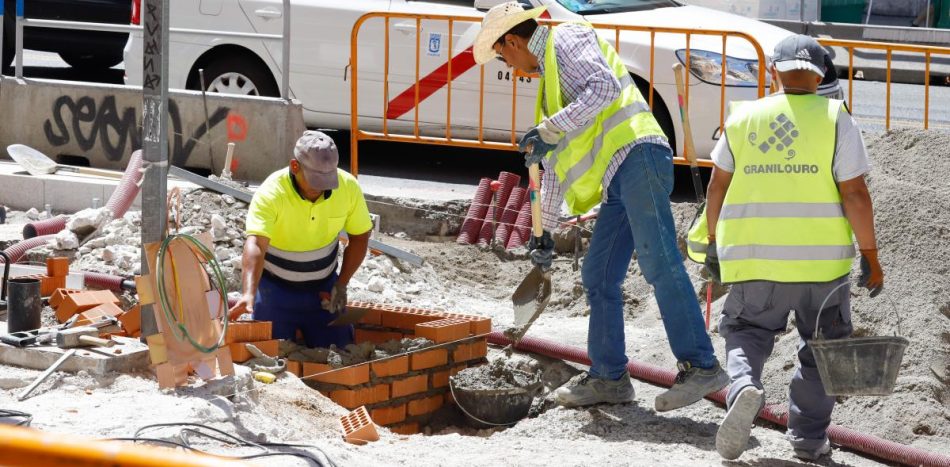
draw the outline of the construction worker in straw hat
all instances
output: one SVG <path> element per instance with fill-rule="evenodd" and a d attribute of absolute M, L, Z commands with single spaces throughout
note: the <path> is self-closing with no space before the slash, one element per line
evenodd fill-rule
<path fill-rule="evenodd" d="M 557 402 L 565 406 L 630 402 L 635 394 L 626 366 L 622 285 L 635 250 L 646 282 L 652 284 L 670 343 L 680 371 L 672 388 L 654 400 L 658 412 L 687 406 L 724 387 L 729 379 L 716 359 L 693 288 L 678 250 L 669 199 L 673 183 L 672 152 L 666 138 L 613 47 L 606 42 L 587 24 L 566 23 L 549 30 L 535 21 L 545 8 L 524 9 L 517 1 L 492 7 L 484 18 L 474 44 L 475 62 L 483 64 L 496 58 L 521 71 L 541 74 L 535 126 L 521 139 L 522 152 L 531 148 L 526 157 L 527 166 L 542 161 L 546 169 L 542 178 L 543 236 L 528 242 L 533 263 L 550 268 L 554 246 L 549 232 L 557 226 L 557 215 L 564 200 L 573 215 L 585 213 L 600 202 L 601 206 L 581 275 L 590 307 L 588 350 L 592 362 L 590 370 L 556 391 Z"/>
<path fill-rule="evenodd" d="M 817 326 L 825 339 L 848 337 L 852 331 L 849 303 L 849 275 L 855 253 L 852 238 L 852 230 L 861 251 L 861 277 L 858 284 L 870 289 L 872 298 L 882 290 L 884 277 L 877 256 L 872 204 L 863 176 L 870 168 L 862 137 L 844 103 L 815 94 L 825 72 L 825 51 L 812 37 L 796 34 L 777 44 L 769 70 L 780 91 L 732 110 L 723 135 L 711 155 L 715 165 L 708 189 L 706 222 L 690 232 L 690 250 L 703 241 L 696 233 L 707 224 L 709 232 L 705 261 L 710 277 L 732 286 L 724 304 L 719 329 L 726 342 L 727 368 L 731 381 L 727 397 L 728 410 L 715 438 L 717 450 L 725 459 L 737 459 L 746 448 L 753 422 L 765 402 L 761 375 L 777 336 L 785 330 L 792 309 L 800 337 L 798 366 L 789 385 L 788 437 L 797 457 L 814 461 L 831 450 L 826 434 L 835 400 L 826 394 L 809 344 Z"/>
<path fill-rule="evenodd" d="M 352 325 L 331 325 L 332 321 L 345 312 L 347 284 L 366 256 L 372 224 L 363 194 L 355 177 L 338 168 L 338 151 L 332 139 L 320 131 L 305 131 L 297 142 L 288 168 L 279 170 L 270 175 L 256 191 L 248 210 L 246 225 L 247 238 L 242 259 L 243 291 L 241 298 L 228 312 L 232 320 L 245 313 L 252 313 L 255 320 L 271 321 L 273 338 L 295 340 L 298 329 L 308 347 L 344 346 L 353 342 L 354 332 Z M 338 274 L 339 236 L 344 230 L 349 238 Z"/>

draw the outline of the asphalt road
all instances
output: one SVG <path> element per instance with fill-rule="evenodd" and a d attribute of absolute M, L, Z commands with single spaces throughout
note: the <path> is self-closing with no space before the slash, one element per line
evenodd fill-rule
<path fill-rule="evenodd" d="M 360 172 L 371 175 L 475 185 L 481 177 L 496 177 L 500 171 L 525 172 L 521 157 L 517 154 L 497 151 L 431 147 L 415 144 L 368 142 L 361 144 Z M 71 68 L 55 54 L 27 50 L 24 59 L 24 76 L 31 77 L 119 84 L 123 82 L 122 64 L 108 70 L 91 72 Z M 885 130 L 886 104 L 886 84 L 881 82 L 855 81 L 853 100 L 850 104 L 861 127 L 867 132 L 879 132 Z M 891 84 L 891 128 L 915 127 L 923 128 L 925 87 L 921 85 Z M 950 132 L 950 86 L 930 86 L 929 128 Z M 694 197 L 687 168 L 681 167 L 677 169 L 676 189 L 673 196 L 676 200 L 688 200 Z M 348 166 L 348 132 L 335 130 L 332 135 L 339 145 L 342 167 Z M 842 81 L 844 92 L 848 96 L 848 82 Z M 13 69 L 6 69 L 5 74 L 13 74 Z M 703 170 L 704 178 L 708 177 L 708 171 Z"/>

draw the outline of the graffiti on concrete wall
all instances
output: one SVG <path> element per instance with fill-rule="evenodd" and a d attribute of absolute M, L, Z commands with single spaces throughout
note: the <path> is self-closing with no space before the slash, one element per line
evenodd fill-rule
<path fill-rule="evenodd" d="M 83 152 L 98 148 L 109 161 L 120 161 L 133 151 L 142 147 L 141 127 L 135 107 L 118 108 L 115 96 L 107 96 L 98 101 L 94 97 L 84 96 L 77 99 L 69 95 L 63 95 L 54 100 L 51 116 L 44 122 L 43 129 L 48 143 L 55 147 L 67 145 L 74 141 Z M 188 136 L 184 134 L 178 103 L 170 98 L 168 112 L 171 125 L 169 152 L 171 162 L 175 165 L 184 166 L 199 143 L 207 143 L 206 133 L 225 121 L 227 137 L 229 141 L 240 141 L 246 138 L 247 124 L 243 116 L 224 106 L 219 107 L 208 116 L 208 121 L 200 124 Z"/>

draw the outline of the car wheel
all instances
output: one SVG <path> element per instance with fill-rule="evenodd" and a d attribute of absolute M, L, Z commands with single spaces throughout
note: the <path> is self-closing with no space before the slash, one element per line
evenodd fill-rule
<path fill-rule="evenodd" d="M 70 53 L 62 52 L 58 53 L 62 59 L 73 68 L 86 70 L 91 69 L 109 69 L 123 61 L 123 55 L 120 50 L 119 54 L 113 53 L 89 54 Z"/>
<path fill-rule="evenodd" d="M 275 97 L 280 95 L 276 84 L 270 74 L 264 67 L 249 60 L 245 60 L 240 57 L 221 57 L 212 60 L 204 67 L 205 89 L 209 92 L 216 92 L 226 94 Z M 201 88 L 195 72 L 195 79 L 188 85 L 189 89 L 200 90 Z"/>
<path fill-rule="evenodd" d="M 665 102 L 654 87 L 653 114 L 662 130 L 666 135 L 670 145 L 676 152 L 676 137 L 672 117 Z M 649 101 L 649 82 L 636 75 L 631 74 L 638 88 L 645 100 Z"/>

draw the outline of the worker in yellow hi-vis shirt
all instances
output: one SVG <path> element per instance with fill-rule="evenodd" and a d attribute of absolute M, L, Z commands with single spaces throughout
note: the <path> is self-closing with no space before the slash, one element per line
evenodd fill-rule
<path fill-rule="evenodd" d="M 228 311 L 232 320 L 245 313 L 252 313 L 255 319 L 273 322 L 273 338 L 294 340 L 299 329 L 308 347 L 345 346 L 353 341 L 352 325 L 334 326 L 328 325 L 345 309 L 347 284 L 362 263 L 367 251 L 372 224 L 363 194 L 355 177 L 338 167 L 338 152 L 333 140 L 322 132 L 306 131 L 296 144 L 289 168 L 279 170 L 268 177 L 256 192 L 250 205 L 246 222 L 246 240 L 242 259 L 243 281 L 243 297 Z M 343 254 L 342 266 L 337 274 L 339 235 L 343 230 L 348 234 L 349 242 Z"/>

